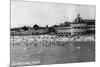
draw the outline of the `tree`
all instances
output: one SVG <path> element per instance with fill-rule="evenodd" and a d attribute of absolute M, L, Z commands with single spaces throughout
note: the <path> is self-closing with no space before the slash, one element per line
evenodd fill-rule
<path fill-rule="evenodd" d="M 46 29 L 48 29 L 48 25 L 46 25 Z"/>
<path fill-rule="evenodd" d="M 26 30 L 27 32 L 28 28 L 27 26 L 23 26 L 22 28 L 25 32 Z"/>
<path fill-rule="evenodd" d="M 53 27 L 58 27 L 58 25 L 54 25 L 51 27 L 55 28 Z"/>
<path fill-rule="evenodd" d="M 36 23 L 34 26 L 33 24 L 33 29 L 38 30 L 36 29 L 40 29 L 40 28 Z"/>

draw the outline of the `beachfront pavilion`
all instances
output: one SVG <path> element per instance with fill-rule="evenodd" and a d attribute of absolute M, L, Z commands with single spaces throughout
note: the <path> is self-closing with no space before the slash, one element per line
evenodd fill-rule
<path fill-rule="evenodd" d="M 85 22 L 86 21 L 82 19 L 79 14 L 78 14 L 76 19 L 71 23 L 68 23 L 71 25 L 67 26 L 63 24 L 65 26 L 60 26 L 55 29 L 58 36 L 68 36 L 81 35 L 85 35 L 89 34 L 89 32 L 93 34 L 94 34 L 95 29 L 95 25 L 93 24 L 89 25 Z M 92 23 L 94 23 L 93 21 Z M 90 21 L 90 23 L 91 23 L 91 22 Z"/>

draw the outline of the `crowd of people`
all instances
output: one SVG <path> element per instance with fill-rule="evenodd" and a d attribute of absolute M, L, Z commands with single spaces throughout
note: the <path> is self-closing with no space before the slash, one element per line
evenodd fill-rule
<path fill-rule="evenodd" d="M 71 37 L 67 38 L 69 37 L 60 37 L 56 36 L 44 35 L 39 35 L 37 36 L 11 36 L 11 45 L 15 46 L 16 44 L 17 46 L 20 45 L 18 46 L 23 45 L 27 45 L 25 46 L 30 47 L 32 45 L 36 47 L 39 46 L 37 47 L 42 46 L 48 47 L 49 45 L 49 47 L 52 46 L 66 46 L 66 43 L 76 41 L 95 41 L 95 36 L 78 36 L 70 38 Z"/>

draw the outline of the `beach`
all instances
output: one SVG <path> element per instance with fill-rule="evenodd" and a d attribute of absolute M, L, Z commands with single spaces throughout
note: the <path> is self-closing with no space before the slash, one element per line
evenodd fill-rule
<path fill-rule="evenodd" d="M 61 37 L 46 35 L 41 35 L 39 36 L 11 36 L 11 53 L 10 51 L 11 59 L 10 57 L 11 62 L 11 66 L 28 65 L 38 65 L 43 64 L 41 65 L 46 64 L 54 64 L 65 63 L 69 63 L 84 62 L 95 61 L 95 39 L 92 38 L 94 37 L 88 37 L 86 41 L 86 36 L 85 39 L 81 37 L 80 38 L 76 38 L 75 36 L 75 38 Z"/>

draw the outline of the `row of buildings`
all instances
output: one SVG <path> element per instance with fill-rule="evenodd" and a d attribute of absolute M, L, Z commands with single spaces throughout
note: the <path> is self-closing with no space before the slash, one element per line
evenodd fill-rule
<path fill-rule="evenodd" d="M 24 28 L 20 29 L 21 28 L 17 29 L 19 28 L 13 30 L 12 28 L 11 35 L 18 35 L 16 36 L 23 35 L 45 35 L 43 34 L 51 35 L 64 36 L 68 36 L 83 35 L 94 35 L 95 33 L 95 20 L 86 20 L 81 18 L 79 13 L 76 18 L 73 22 L 66 22 L 66 21 L 63 23 L 59 25 L 50 27 L 47 26 L 43 28 L 41 28 L 35 25 L 34 27 L 36 28 L 27 27 L 29 28 L 26 30 L 22 29 Z"/>
<path fill-rule="evenodd" d="M 94 35 L 95 33 L 95 20 L 83 20 L 80 16 L 80 14 L 78 14 L 76 19 L 72 22 L 70 23 L 66 22 L 61 25 L 57 27 L 55 27 L 55 33 L 59 36 L 69 36 L 82 35 Z"/>

